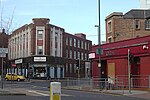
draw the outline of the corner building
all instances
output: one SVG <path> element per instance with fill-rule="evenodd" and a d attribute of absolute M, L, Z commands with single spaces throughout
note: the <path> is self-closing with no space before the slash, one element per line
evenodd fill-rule
<path fill-rule="evenodd" d="M 21 74 L 27 77 L 30 75 L 33 78 L 45 78 L 50 76 L 52 78 L 64 78 L 65 76 L 65 61 L 63 52 L 64 53 L 65 52 L 63 38 L 64 34 L 66 34 L 64 29 L 60 27 L 50 24 L 50 19 L 46 18 L 33 18 L 32 20 L 33 22 L 29 24 L 27 24 L 17 29 L 11 34 L 11 38 L 9 40 L 9 49 L 8 47 L 9 55 L 9 61 L 10 59 L 12 65 L 16 64 L 15 65 L 12 70 L 11 68 L 7 70 L 8 72 L 12 71 L 18 74 Z"/>

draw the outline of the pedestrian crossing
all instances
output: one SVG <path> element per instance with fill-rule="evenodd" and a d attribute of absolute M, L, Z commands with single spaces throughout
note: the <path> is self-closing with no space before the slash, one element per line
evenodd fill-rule
<path fill-rule="evenodd" d="M 27 95 L 38 96 L 50 96 L 50 95 L 49 91 L 45 91 L 33 90 L 27 90 Z M 60 95 L 63 96 L 72 96 L 74 95 L 62 94 Z"/>

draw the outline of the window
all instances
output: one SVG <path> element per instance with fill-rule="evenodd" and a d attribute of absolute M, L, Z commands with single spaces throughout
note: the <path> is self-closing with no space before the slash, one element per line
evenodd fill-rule
<path fill-rule="evenodd" d="M 25 34 L 23 34 L 23 43 L 25 43 Z"/>
<path fill-rule="evenodd" d="M 110 20 L 108 23 L 108 32 L 109 34 L 112 30 L 112 25 L 110 24 L 112 24 Z"/>
<path fill-rule="evenodd" d="M 68 58 L 68 50 L 66 50 L 66 58 Z"/>
<path fill-rule="evenodd" d="M 136 29 L 140 29 L 140 21 L 139 20 L 135 20 L 135 23 L 136 27 L 135 25 Z"/>
<path fill-rule="evenodd" d="M 88 50 L 90 50 L 90 44 L 88 42 Z"/>
<path fill-rule="evenodd" d="M 146 5 L 150 5 L 150 0 L 146 0 Z"/>
<path fill-rule="evenodd" d="M 80 40 L 78 40 L 78 48 L 80 48 Z"/>
<path fill-rule="evenodd" d="M 72 64 L 70 64 L 70 73 L 72 73 Z"/>
<path fill-rule="evenodd" d="M 70 38 L 70 46 L 72 46 L 72 38 Z"/>
<path fill-rule="evenodd" d="M 37 31 L 38 35 L 37 33 L 37 39 L 43 39 L 43 30 L 39 30 Z"/>
<path fill-rule="evenodd" d="M 108 43 L 111 43 L 112 42 L 112 38 L 108 38 Z"/>
<path fill-rule="evenodd" d="M 150 19 L 148 20 L 146 20 L 145 23 L 145 29 L 150 29 Z"/>
<path fill-rule="evenodd" d="M 74 59 L 76 59 L 76 51 L 74 51 Z"/>
<path fill-rule="evenodd" d="M 72 50 L 70 50 L 70 58 L 72 58 Z"/>
<path fill-rule="evenodd" d="M 74 39 L 74 47 L 76 47 L 76 39 Z"/>
<path fill-rule="evenodd" d="M 87 54 L 85 52 L 85 60 L 87 60 Z"/>
<path fill-rule="evenodd" d="M 68 38 L 66 36 L 66 45 L 68 45 Z"/>
<path fill-rule="evenodd" d="M 40 55 L 44 54 L 43 53 L 43 46 L 38 46 L 37 49 L 37 53 Z"/>
<path fill-rule="evenodd" d="M 83 41 L 81 41 L 81 47 L 83 50 Z"/>
<path fill-rule="evenodd" d="M 87 48 L 87 43 L 85 41 L 85 51 Z"/>
<path fill-rule="evenodd" d="M 55 48 L 55 56 L 57 56 L 57 48 Z"/>
<path fill-rule="evenodd" d="M 84 56 L 82 52 L 81 55 L 81 59 L 84 60 Z"/>
<path fill-rule="evenodd" d="M 74 73 L 76 73 L 76 64 L 74 64 Z"/>
<path fill-rule="evenodd" d="M 68 73 L 68 63 L 66 63 L 66 73 Z"/>
<path fill-rule="evenodd" d="M 80 52 L 78 52 L 78 59 L 80 59 Z"/>

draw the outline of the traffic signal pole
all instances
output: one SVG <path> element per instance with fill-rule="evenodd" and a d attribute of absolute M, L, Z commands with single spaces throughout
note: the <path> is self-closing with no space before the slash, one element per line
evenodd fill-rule
<path fill-rule="evenodd" d="M 130 60 L 130 49 L 128 49 L 128 87 L 130 95 L 131 93 L 131 64 L 129 60 Z"/>

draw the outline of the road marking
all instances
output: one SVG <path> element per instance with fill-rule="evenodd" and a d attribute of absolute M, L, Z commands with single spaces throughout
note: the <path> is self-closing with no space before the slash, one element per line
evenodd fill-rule
<path fill-rule="evenodd" d="M 71 96 L 73 95 L 61 94 L 61 96 Z"/>
<path fill-rule="evenodd" d="M 44 96 L 49 96 L 49 94 L 47 94 L 41 93 L 36 91 L 28 90 L 28 92 L 33 93 Z"/>

